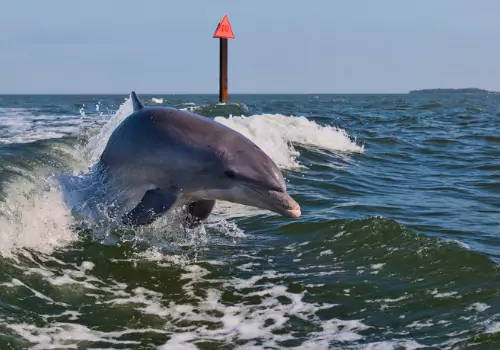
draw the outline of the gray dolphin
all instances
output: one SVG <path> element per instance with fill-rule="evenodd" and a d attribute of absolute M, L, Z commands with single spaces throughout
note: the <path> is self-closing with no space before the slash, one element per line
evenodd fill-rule
<path fill-rule="evenodd" d="M 190 216 L 196 224 L 210 216 L 216 200 L 221 200 L 256 207 L 274 212 L 289 218 L 298 218 L 301 214 L 300 206 L 287 192 L 286 186 L 282 173 L 270 157 L 251 141 L 240 133 L 213 120 L 190 112 L 167 107 L 145 107 L 133 90 L 131 96 L 134 112 L 123 121 L 112 133 L 98 163 L 115 185 L 121 188 L 126 200 L 132 204 L 122 217 L 122 222 L 127 225 L 138 226 L 150 224 L 166 213 L 175 205 L 185 205 Z"/>

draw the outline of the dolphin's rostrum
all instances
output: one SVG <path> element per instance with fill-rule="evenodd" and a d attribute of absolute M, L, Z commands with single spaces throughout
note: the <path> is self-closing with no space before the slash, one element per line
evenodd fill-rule
<path fill-rule="evenodd" d="M 175 204 L 186 205 L 191 217 L 197 221 L 205 220 L 210 214 L 217 199 L 265 209 L 290 218 L 298 218 L 301 214 L 300 206 L 287 192 L 286 185 L 282 174 L 277 165 L 256 145 L 246 137 L 234 130 L 215 121 L 191 112 L 167 107 L 145 107 L 133 91 L 131 97 L 135 110 L 114 130 L 100 159 L 99 164 L 105 171 L 114 184 L 121 188 L 131 208 L 122 218 L 123 222 L 128 225 L 137 226 L 150 224 L 171 209 Z"/>

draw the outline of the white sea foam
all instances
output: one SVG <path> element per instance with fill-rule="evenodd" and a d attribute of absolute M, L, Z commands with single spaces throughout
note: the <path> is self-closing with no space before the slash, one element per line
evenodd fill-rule
<path fill-rule="evenodd" d="M 401 340 L 399 341 L 386 341 L 376 342 L 368 344 L 363 347 L 359 347 L 360 349 L 369 350 L 386 350 L 401 349 L 410 350 L 423 348 L 427 347 L 413 340 Z"/>
<path fill-rule="evenodd" d="M 84 152 L 84 156 L 90 165 L 96 163 L 100 155 L 104 150 L 109 139 L 114 130 L 121 124 L 121 122 L 133 112 L 133 106 L 131 98 L 127 98 L 120 106 L 114 115 L 108 120 L 106 124 L 101 127 L 98 133 L 91 137 L 88 142 L 82 150 Z"/>
<path fill-rule="evenodd" d="M 487 321 L 484 333 L 500 333 L 500 322 L 490 322 L 492 321 L 488 322 Z"/>
<path fill-rule="evenodd" d="M 458 292 L 454 291 L 450 292 L 446 292 L 442 293 L 440 292 L 436 289 L 433 290 L 428 292 L 431 294 L 436 298 L 444 298 L 453 297 L 456 295 L 458 295 Z"/>
<path fill-rule="evenodd" d="M 351 140 L 349 136 L 344 130 L 330 126 L 322 126 L 304 117 L 292 116 L 286 116 L 278 114 L 265 114 L 261 115 L 229 117 L 230 118 L 218 117 L 215 120 L 232 128 L 238 131 L 253 141 L 260 147 L 279 165 L 284 168 L 293 168 L 299 166 L 298 160 L 299 152 L 294 148 L 293 144 L 298 144 L 310 147 L 333 151 L 354 152 L 364 152 L 364 147 Z"/>
<path fill-rule="evenodd" d="M 60 138 L 69 135 L 76 134 L 87 127 L 91 126 L 102 125 L 108 117 L 99 112 L 99 104 L 96 108 L 97 114 L 87 115 L 81 110 L 81 114 L 77 116 L 65 115 L 61 116 L 45 115 L 37 115 L 37 109 L 17 108 L 0 108 L 0 124 L 2 127 L 0 130 L 0 144 L 27 143 L 40 140 Z"/>
<path fill-rule="evenodd" d="M 54 249 L 74 241 L 77 237 L 75 232 L 71 229 L 72 219 L 70 213 L 63 200 L 60 189 L 57 185 L 49 182 L 38 181 L 34 183 L 24 179 L 19 179 L 15 183 L 5 184 L 4 192 L 7 198 L 6 202 L 0 202 L 0 254 L 10 257 L 13 252 L 23 248 L 34 249 L 48 254 Z"/>
<path fill-rule="evenodd" d="M 58 268 L 52 266 L 56 274 L 41 265 L 26 272 L 39 278 L 49 283 L 53 293 L 72 300 L 77 293 L 93 300 L 90 304 L 79 304 L 79 311 L 69 309 L 63 314 L 41 316 L 50 322 L 44 326 L 0 320 L 0 324 L 19 335 L 23 340 L 37 344 L 30 349 L 47 349 L 55 347 L 74 348 L 82 342 L 100 342 L 107 344 L 138 345 L 137 340 L 124 340 L 123 336 L 128 334 L 153 333 L 164 334 L 170 338 L 160 349 L 182 348 L 197 349 L 196 341 L 213 341 L 230 345 L 236 342 L 244 343 L 240 349 L 248 349 L 259 344 L 266 348 L 279 348 L 282 341 L 297 339 L 303 343 L 302 348 L 326 348 L 332 342 L 348 344 L 364 338 L 359 332 L 371 328 L 359 320 L 344 320 L 336 318 L 322 320 L 318 314 L 337 305 L 308 301 L 307 292 L 292 292 L 279 283 L 285 275 L 269 270 L 254 274 L 248 279 L 238 278 L 230 276 L 212 279 L 210 270 L 197 264 L 177 265 L 183 271 L 176 283 L 182 285 L 183 301 L 175 302 L 168 295 L 142 287 L 129 288 L 124 284 L 108 279 L 102 280 L 92 275 L 92 263 L 85 262 L 79 265 L 67 264 Z M 139 319 L 146 324 L 156 324 L 150 328 L 139 328 L 119 326 L 105 332 L 98 329 L 92 329 L 78 320 L 91 308 L 95 312 L 118 312 L 132 308 L 142 313 Z M 316 329 L 306 335 L 284 332 L 296 319 Z M 25 289 L 27 285 L 15 279 L 9 284 L 0 285 L 0 290 Z M 29 288 L 34 297 L 45 303 L 48 297 Z M 240 300 L 230 301 L 223 295 L 228 292 L 233 293 Z M 249 265 L 245 264 L 240 266 L 244 271 Z M 65 321 L 70 316 L 72 323 Z M 163 322 L 150 322 L 159 319 Z"/>
<path fill-rule="evenodd" d="M 151 101 L 157 104 L 160 104 L 164 102 L 164 99 L 162 98 L 157 98 L 153 97 L 152 99 L 151 97 Z"/>
<path fill-rule="evenodd" d="M 476 302 L 478 303 L 474 303 L 469 307 L 465 310 L 474 310 L 478 312 L 482 312 L 491 307 L 490 305 L 484 303 Z"/>

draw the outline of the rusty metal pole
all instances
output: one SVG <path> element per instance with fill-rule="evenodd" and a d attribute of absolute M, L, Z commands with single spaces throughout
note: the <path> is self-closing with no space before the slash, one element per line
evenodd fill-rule
<path fill-rule="evenodd" d="M 220 51 L 219 64 L 219 103 L 228 103 L 228 39 L 234 39 L 234 35 L 227 15 L 225 15 L 218 25 L 213 36 L 215 38 L 219 38 Z"/>
<path fill-rule="evenodd" d="M 228 103 L 228 77 L 227 73 L 228 69 L 228 38 L 220 38 L 220 59 L 219 70 L 220 68 L 219 77 L 219 102 L 224 103 Z"/>

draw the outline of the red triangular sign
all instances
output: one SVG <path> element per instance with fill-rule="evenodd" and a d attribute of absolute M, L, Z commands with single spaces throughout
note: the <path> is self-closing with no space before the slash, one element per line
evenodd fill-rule
<path fill-rule="evenodd" d="M 215 38 L 219 38 L 234 39 L 234 35 L 228 18 L 226 14 L 217 27 L 213 37 Z"/>

